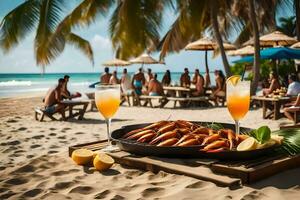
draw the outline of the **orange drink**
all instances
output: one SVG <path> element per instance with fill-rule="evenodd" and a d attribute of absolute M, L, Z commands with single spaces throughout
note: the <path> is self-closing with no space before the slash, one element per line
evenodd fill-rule
<path fill-rule="evenodd" d="M 231 115 L 235 122 L 236 132 L 236 134 L 239 134 L 239 120 L 241 120 L 247 113 L 249 109 L 250 105 L 250 81 L 241 81 L 241 77 L 236 75 L 235 75 L 228 78 L 226 84 L 226 91 L 227 107 Z"/>
<path fill-rule="evenodd" d="M 227 106 L 230 113 L 234 120 L 239 120 L 243 118 L 245 116 L 249 109 L 250 105 L 250 97 L 249 93 L 247 94 L 242 95 L 236 94 L 231 94 L 227 101 Z"/>
<path fill-rule="evenodd" d="M 95 88 L 96 88 L 95 95 L 95 103 L 97 108 L 100 113 L 105 119 L 107 127 L 108 146 L 106 148 L 102 149 L 102 151 L 111 152 L 118 150 L 118 147 L 112 145 L 110 141 L 110 126 L 112 117 L 114 116 L 118 109 L 120 104 L 120 85 L 96 85 Z"/>
<path fill-rule="evenodd" d="M 119 107 L 120 103 L 120 98 L 119 91 L 112 91 L 106 90 L 108 91 L 97 92 L 95 96 L 95 102 L 98 110 L 102 115 L 105 119 L 107 119 L 112 118 L 117 111 Z"/>

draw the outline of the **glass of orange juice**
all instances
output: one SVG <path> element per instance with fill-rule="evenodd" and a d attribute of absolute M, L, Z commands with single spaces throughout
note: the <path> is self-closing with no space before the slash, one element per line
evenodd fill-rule
<path fill-rule="evenodd" d="M 250 81 L 242 81 L 238 79 L 237 81 L 227 81 L 226 90 L 227 90 L 226 94 L 227 98 L 227 107 L 231 115 L 235 122 L 236 132 L 236 134 L 239 134 L 239 122 L 247 113 L 249 109 L 250 105 Z"/>
<path fill-rule="evenodd" d="M 118 147 L 111 144 L 110 137 L 110 130 L 111 120 L 113 116 L 114 116 L 118 109 L 120 104 L 120 85 L 100 85 L 102 84 L 94 86 L 96 87 L 95 96 L 95 103 L 97 108 L 100 113 L 105 119 L 107 126 L 107 130 L 108 144 L 109 144 L 106 148 L 102 149 L 103 151 L 110 152 L 118 150 Z"/>

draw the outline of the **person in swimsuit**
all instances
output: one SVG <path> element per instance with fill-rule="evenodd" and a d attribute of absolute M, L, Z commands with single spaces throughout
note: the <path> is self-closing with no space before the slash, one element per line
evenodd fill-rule
<path fill-rule="evenodd" d="M 278 77 L 276 73 L 275 72 L 271 72 L 269 76 L 269 80 L 270 84 L 269 88 L 264 88 L 263 90 L 263 94 L 264 96 L 274 93 L 272 92 L 278 89 L 280 89 L 281 85 L 280 85 Z"/>
<path fill-rule="evenodd" d="M 145 77 L 143 71 L 142 73 L 142 68 L 139 68 L 138 72 L 133 76 L 132 81 L 132 88 L 134 88 L 134 90 L 137 95 L 142 95 L 142 90 L 143 86 L 145 83 Z"/>
<path fill-rule="evenodd" d="M 58 81 L 58 85 L 54 88 L 49 90 L 46 95 L 44 99 L 45 112 L 50 113 L 48 114 L 53 114 L 57 112 L 61 114 L 62 115 L 62 119 L 65 120 L 65 106 L 61 104 L 60 103 L 62 99 L 62 97 L 61 93 L 64 82 L 64 79 L 60 78 Z"/>
<path fill-rule="evenodd" d="M 117 76 L 117 71 L 113 71 L 113 73 L 111 77 L 110 76 L 109 84 L 116 85 L 114 84 L 119 84 L 120 82 L 120 81 Z"/>
<path fill-rule="evenodd" d="M 101 75 L 100 80 L 101 84 L 109 84 L 110 79 L 112 75 L 112 74 L 109 73 L 109 68 L 107 67 L 105 67 L 104 72 L 105 73 Z"/>
<path fill-rule="evenodd" d="M 188 68 L 185 68 L 184 71 L 185 72 L 181 75 L 180 80 L 180 86 L 183 87 L 190 87 L 191 82 L 189 74 L 189 72 Z"/>
<path fill-rule="evenodd" d="M 215 80 L 216 84 L 216 88 L 214 89 L 212 94 L 211 96 L 214 101 L 216 106 L 218 105 L 218 102 L 220 98 L 224 98 L 226 95 L 226 80 L 224 75 L 222 71 L 220 70 L 215 70 L 215 76 L 216 76 Z"/>
<path fill-rule="evenodd" d="M 195 84 L 196 88 L 196 91 L 191 94 L 194 96 L 200 96 L 204 94 L 204 79 L 202 75 L 200 74 L 199 69 L 196 69 L 195 72 L 192 83 Z"/>
<path fill-rule="evenodd" d="M 166 72 L 163 77 L 162 80 L 162 85 L 165 86 L 170 86 L 171 82 L 171 75 L 170 70 L 166 70 Z"/>
<path fill-rule="evenodd" d="M 163 96 L 164 94 L 163 87 L 161 83 L 157 80 L 157 74 L 154 74 L 154 78 L 151 80 L 150 81 L 148 86 L 148 90 L 147 92 L 149 96 Z"/>

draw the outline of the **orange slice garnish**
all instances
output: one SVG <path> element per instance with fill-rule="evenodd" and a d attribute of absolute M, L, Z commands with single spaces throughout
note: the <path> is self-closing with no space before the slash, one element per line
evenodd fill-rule
<path fill-rule="evenodd" d="M 226 81 L 226 83 L 231 82 L 235 87 L 237 84 L 241 79 L 241 76 L 237 75 L 232 75 L 234 76 L 230 76 Z"/>

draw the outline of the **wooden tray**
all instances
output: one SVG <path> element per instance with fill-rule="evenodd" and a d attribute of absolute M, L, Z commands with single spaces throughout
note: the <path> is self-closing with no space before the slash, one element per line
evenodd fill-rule
<path fill-rule="evenodd" d="M 126 165 L 143 170 L 148 170 L 156 173 L 161 170 L 166 172 L 184 175 L 216 183 L 217 185 L 233 187 L 241 184 L 250 184 L 257 181 L 291 168 L 300 167 L 300 155 L 292 156 L 276 155 L 257 158 L 259 159 L 244 161 L 232 161 L 228 162 L 211 159 L 190 159 L 164 158 L 134 155 L 123 151 L 118 152 L 110 153 L 108 154 L 113 157 L 117 163 Z M 73 151 L 79 148 L 85 148 L 94 151 L 100 150 L 107 145 L 107 140 L 102 140 L 100 141 L 76 145 L 69 147 L 69 155 L 70 157 Z"/>

